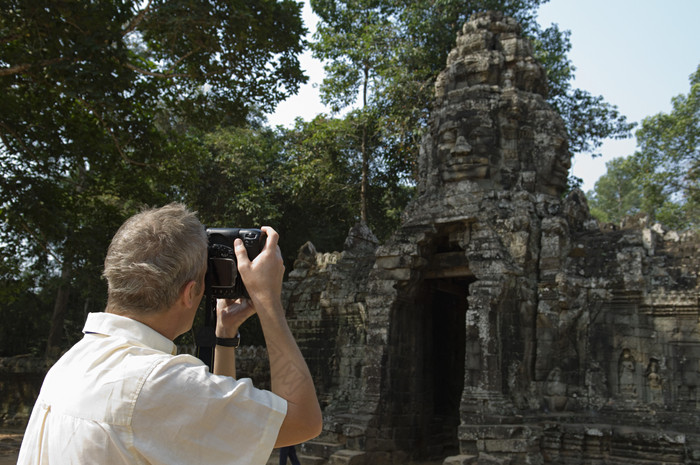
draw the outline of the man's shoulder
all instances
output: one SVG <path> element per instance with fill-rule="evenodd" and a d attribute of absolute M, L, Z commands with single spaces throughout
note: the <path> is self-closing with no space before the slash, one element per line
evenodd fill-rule
<path fill-rule="evenodd" d="M 76 418 L 116 425 L 129 425 L 134 400 L 138 396 L 154 367 L 169 363 L 175 356 L 115 338 L 89 335 L 70 349 L 51 369 L 47 374 L 42 387 L 40 398 L 56 412 Z"/>
<path fill-rule="evenodd" d="M 44 384 L 55 389 L 60 386 L 59 390 L 63 391 L 71 386 L 77 391 L 84 388 L 94 391 L 98 386 L 118 384 L 124 386 L 134 383 L 142 384 L 144 378 L 157 367 L 168 365 L 193 366 L 203 363 L 191 355 L 173 355 L 123 338 L 88 334 L 60 358 L 47 374 Z"/>

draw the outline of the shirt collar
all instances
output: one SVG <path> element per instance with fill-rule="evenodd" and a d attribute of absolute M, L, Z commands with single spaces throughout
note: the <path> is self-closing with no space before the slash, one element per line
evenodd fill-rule
<path fill-rule="evenodd" d="M 89 313 L 83 331 L 85 333 L 95 333 L 110 336 L 120 337 L 157 350 L 175 355 L 176 353 L 176 346 L 172 341 L 148 326 L 133 319 L 124 316 L 108 313 L 101 312 L 99 313 Z"/>

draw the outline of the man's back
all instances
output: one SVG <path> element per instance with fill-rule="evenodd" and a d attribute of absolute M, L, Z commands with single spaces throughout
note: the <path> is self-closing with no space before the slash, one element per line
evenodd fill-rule
<path fill-rule="evenodd" d="M 265 463 L 275 441 L 277 432 L 286 412 L 286 403 L 274 394 L 253 388 L 250 381 L 212 375 L 198 359 L 187 355 L 173 356 L 174 344 L 146 326 L 128 318 L 102 313 L 90 315 L 85 327 L 86 336 L 63 356 L 48 373 L 30 420 L 18 463 L 45 463 L 59 459 L 60 463 L 227 463 Z"/>

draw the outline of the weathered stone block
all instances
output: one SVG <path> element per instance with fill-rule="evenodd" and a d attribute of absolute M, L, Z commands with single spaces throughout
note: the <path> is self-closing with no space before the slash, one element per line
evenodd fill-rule
<path fill-rule="evenodd" d="M 496 439 L 492 440 L 483 440 L 483 447 L 486 452 L 493 453 L 505 453 L 507 454 L 527 452 L 529 447 L 528 445 L 528 441 L 523 439 Z"/>
<path fill-rule="evenodd" d="M 329 465 L 366 465 L 366 452 L 362 451 L 357 451 L 344 449 L 336 452 L 332 455 L 329 460 Z"/>
<path fill-rule="evenodd" d="M 478 456 L 474 455 L 459 455 L 455 456 L 451 456 L 444 459 L 443 465 L 472 465 L 477 463 Z"/>

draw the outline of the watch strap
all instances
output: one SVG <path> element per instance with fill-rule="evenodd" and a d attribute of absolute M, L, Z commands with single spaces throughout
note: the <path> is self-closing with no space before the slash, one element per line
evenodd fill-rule
<path fill-rule="evenodd" d="M 217 345 L 225 347 L 230 347 L 237 348 L 240 344 L 240 332 L 238 332 L 236 336 L 232 338 L 224 338 L 216 337 L 216 345 Z"/>

